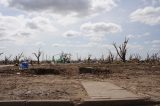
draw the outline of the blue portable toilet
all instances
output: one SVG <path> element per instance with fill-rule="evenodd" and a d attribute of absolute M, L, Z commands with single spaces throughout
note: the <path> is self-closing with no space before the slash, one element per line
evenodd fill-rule
<path fill-rule="evenodd" d="M 22 61 L 20 64 L 20 68 L 23 69 L 28 69 L 29 65 L 27 61 Z"/>

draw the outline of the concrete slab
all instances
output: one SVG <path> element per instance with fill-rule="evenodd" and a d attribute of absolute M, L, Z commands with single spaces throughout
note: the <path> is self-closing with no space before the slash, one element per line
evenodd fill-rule
<path fill-rule="evenodd" d="M 108 82 L 104 82 L 90 81 L 86 81 L 84 82 L 85 81 L 81 82 L 84 87 L 86 90 L 88 94 L 91 99 L 104 99 L 119 100 L 127 100 L 136 99 L 140 99 L 141 97 L 130 92 L 124 89 L 113 84 Z"/>

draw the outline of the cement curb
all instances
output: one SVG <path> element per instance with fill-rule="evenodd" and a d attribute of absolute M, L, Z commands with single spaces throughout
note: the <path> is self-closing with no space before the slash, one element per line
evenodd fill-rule
<path fill-rule="evenodd" d="M 125 100 L 121 99 L 123 100 L 117 99 L 87 99 L 82 103 L 77 106 L 141 106 L 151 104 L 155 104 L 147 99 L 127 99 Z"/>
<path fill-rule="evenodd" d="M 3 100 L 5 101 L 0 101 L 0 106 L 26 106 L 26 101 L 24 100 Z"/>
<path fill-rule="evenodd" d="M 0 106 L 74 106 L 74 104 L 69 100 L 3 100 L 5 101 L 0 101 Z"/>
<path fill-rule="evenodd" d="M 85 99 L 83 102 L 76 104 L 72 101 L 68 100 L 8 100 L 0 101 L 0 106 L 143 106 L 151 104 L 151 105 L 155 104 L 160 103 L 160 102 L 156 102 L 145 99 L 129 99 L 125 100 L 111 99 Z"/>
<path fill-rule="evenodd" d="M 37 100 L 30 100 L 26 102 L 26 106 L 74 106 L 74 104 L 69 100 L 39 100 L 41 101 Z"/>

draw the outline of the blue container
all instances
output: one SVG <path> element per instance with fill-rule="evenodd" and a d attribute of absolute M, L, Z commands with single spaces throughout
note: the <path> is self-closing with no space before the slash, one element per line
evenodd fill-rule
<path fill-rule="evenodd" d="M 20 67 L 22 69 L 28 69 L 29 65 L 28 62 L 24 61 L 26 62 L 21 62 Z"/>

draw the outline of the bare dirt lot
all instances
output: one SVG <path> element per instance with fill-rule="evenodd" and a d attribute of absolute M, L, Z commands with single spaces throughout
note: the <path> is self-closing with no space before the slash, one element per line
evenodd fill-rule
<path fill-rule="evenodd" d="M 81 99 L 88 98 L 87 94 L 85 90 L 81 84 L 80 81 L 85 80 L 90 80 L 109 81 L 134 93 L 148 97 L 151 97 L 152 99 L 160 101 L 160 65 L 142 64 L 109 64 L 105 65 L 99 64 L 71 64 L 69 65 L 54 65 L 49 67 L 50 70 L 49 72 L 48 70 L 46 75 L 43 71 L 42 74 L 35 74 L 35 72 L 28 71 L 24 72 L 25 71 L 20 71 L 16 68 L 11 67 L 6 69 L 2 68 L 0 70 L 0 100 L 24 100 L 28 99 L 32 100 L 43 99 L 43 100 L 48 99 L 46 100 L 60 99 L 81 100 Z M 81 70 L 82 72 L 79 70 L 82 66 L 84 70 Z M 40 69 L 44 69 L 42 68 L 47 67 L 49 66 L 44 66 Z M 63 75 L 62 72 L 66 72 Z M 57 67 L 55 68 L 53 70 L 53 67 Z M 60 70 L 60 72 L 57 71 Z M 53 73 L 51 72 L 54 71 Z M 56 70 L 56 75 L 55 73 Z M 30 72 L 32 73 L 27 73 Z"/>
<path fill-rule="evenodd" d="M 153 65 L 135 65 L 134 67 L 130 66 L 125 66 L 126 68 L 120 73 L 116 73 L 111 75 L 109 79 L 114 83 L 119 86 L 131 91 L 137 94 L 143 95 L 149 97 L 153 98 L 152 99 L 160 101 L 160 64 L 159 66 Z"/>
<path fill-rule="evenodd" d="M 41 99 L 48 99 L 46 100 L 55 99 L 71 99 L 86 98 L 86 93 L 81 85 L 78 80 L 68 79 L 67 79 L 64 77 L 53 75 L 45 75 L 25 76 L 27 75 L 20 76 L 22 75 L 1 74 L 0 83 L 0 100 L 24 100 L 28 99 L 32 100 Z"/>

